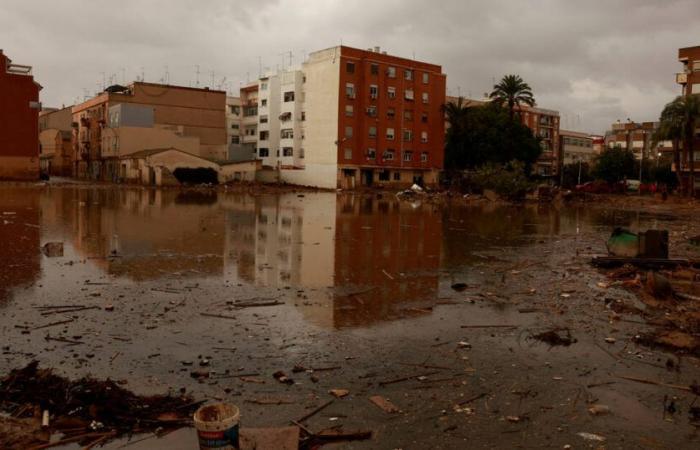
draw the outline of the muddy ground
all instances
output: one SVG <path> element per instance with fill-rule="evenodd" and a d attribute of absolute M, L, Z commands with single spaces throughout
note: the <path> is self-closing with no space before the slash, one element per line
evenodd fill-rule
<path fill-rule="evenodd" d="M 193 193 L 137 189 L 51 185 L 35 187 L 0 186 L 0 331 L 3 335 L 0 375 L 35 360 L 72 380 L 87 375 L 111 379 L 139 394 L 186 393 L 196 399 L 219 399 L 241 407 L 243 427 L 285 426 L 333 398 L 332 404 L 304 422 L 313 432 L 341 424 L 344 430 L 372 430 L 373 439 L 337 444 L 337 448 L 359 449 L 548 448 L 698 448 L 700 442 L 691 408 L 700 404 L 689 387 L 700 379 L 700 366 L 695 349 L 669 350 L 638 338 L 666 327 L 636 289 L 612 283 L 607 273 L 589 265 L 591 256 L 605 253 L 605 240 L 614 226 L 670 229 L 672 257 L 698 258 L 698 251 L 687 239 L 700 233 L 700 210 L 683 202 L 664 203 L 625 197 L 563 205 L 521 205 L 470 204 L 458 198 L 441 202 L 397 201 L 393 194 L 279 193 L 253 196 L 243 193 Z M 170 435 L 134 443 L 130 448 L 196 448 L 195 431 L 184 429 Z M 388 414 L 368 399 L 378 395 L 393 402 L 401 412 Z M 63 242 L 63 256 L 45 256 L 40 248 L 48 242 Z M 281 383 L 272 375 L 282 370 L 295 384 Z M 334 400 L 330 389 L 347 389 L 349 395 Z M 553 331 L 562 341 L 532 337 Z M 116 449 L 129 442 L 124 437 L 105 446 Z M 654 381 L 647 385 L 629 378 Z"/>

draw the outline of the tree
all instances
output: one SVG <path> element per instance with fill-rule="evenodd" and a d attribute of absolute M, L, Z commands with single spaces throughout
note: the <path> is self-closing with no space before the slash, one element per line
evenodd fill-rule
<path fill-rule="evenodd" d="M 623 149 L 619 146 L 615 146 L 617 147 L 604 149 L 596 158 L 593 174 L 595 178 L 604 180 L 609 183 L 616 183 L 628 177 L 634 177 L 635 158 L 633 152 L 627 149 Z"/>
<path fill-rule="evenodd" d="M 681 165 L 680 142 L 683 137 L 683 106 L 682 97 L 678 97 L 666 105 L 661 113 L 659 121 L 659 126 L 653 137 L 653 145 L 656 146 L 660 141 L 669 140 L 672 142 L 673 156 L 674 164 L 676 168 L 676 177 L 682 193 L 685 194 L 686 190 L 682 182 L 681 171 Z"/>
<path fill-rule="evenodd" d="M 489 163 L 504 165 L 514 160 L 523 162 L 526 172 L 529 173 L 531 166 L 537 159 L 541 152 L 540 140 L 534 136 L 529 128 L 516 121 L 511 121 L 506 111 L 497 104 L 491 103 L 480 106 L 463 105 L 458 99 L 457 103 L 447 104 L 444 109 L 449 125 L 446 138 L 445 151 L 445 168 L 449 171 L 461 171 L 467 169 L 474 169 Z"/>
<path fill-rule="evenodd" d="M 511 121 L 513 120 L 515 108 L 523 104 L 530 106 L 535 106 L 535 100 L 530 87 L 519 75 L 505 75 L 498 84 L 494 85 L 493 91 L 490 93 L 490 98 L 500 105 L 506 107 Z"/>

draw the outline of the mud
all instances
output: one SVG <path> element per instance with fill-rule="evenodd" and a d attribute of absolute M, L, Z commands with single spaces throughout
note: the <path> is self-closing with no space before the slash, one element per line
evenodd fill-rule
<path fill-rule="evenodd" d="M 698 359 L 690 352 L 649 345 L 639 337 L 664 331 L 663 315 L 640 299 L 643 284 L 636 290 L 617 284 L 589 264 L 591 256 L 605 253 L 605 242 L 613 227 L 670 229 L 671 257 L 694 257 L 698 251 L 687 239 L 698 234 L 694 210 L 666 204 L 635 206 L 635 202 L 587 202 L 574 205 L 505 205 L 446 198 L 442 202 L 398 201 L 394 195 L 317 193 L 246 193 L 217 190 L 205 195 L 166 190 L 51 185 L 34 187 L 0 186 L 0 311 L 0 330 L 3 336 L 0 375 L 35 361 L 72 381 L 89 376 L 111 379 L 134 394 L 150 396 L 184 392 L 195 400 L 222 400 L 240 406 L 242 427 L 285 427 L 333 399 L 332 403 L 303 422 L 313 432 L 341 425 L 347 430 L 372 430 L 372 439 L 334 444 L 339 448 L 551 448 L 599 446 L 589 435 L 602 437 L 606 448 L 698 448 L 695 393 L 687 388 L 700 378 Z M 197 448 L 194 429 L 184 429 L 161 438 L 146 435 L 133 438 L 131 448 Z M 552 330 L 569 330 L 576 343 L 555 347 L 529 337 Z M 40 252 L 46 242 L 63 242 L 63 256 L 50 258 Z M 388 414 L 369 400 L 378 395 L 400 410 Z M 591 415 L 592 405 L 607 405 L 608 414 Z M 293 384 L 280 383 L 273 374 L 292 374 Z M 104 448 L 117 448 L 128 442 L 126 438 L 109 442 Z M 336 399 L 328 391 L 346 389 L 349 395 Z M 667 411 L 668 399 L 674 399 L 674 414 Z M 191 378 L 192 371 L 206 373 L 206 377 Z M 656 385 L 630 379 L 656 380 Z"/>

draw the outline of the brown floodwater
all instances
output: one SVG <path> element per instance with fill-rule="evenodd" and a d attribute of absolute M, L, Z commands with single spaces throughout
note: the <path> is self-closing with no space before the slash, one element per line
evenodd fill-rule
<path fill-rule="evenodd" d="M 606 435 L 609 448 L 692 447 L 694 429 L 685 417 L 669 420 L 660 413 L 664 395 L 679 394 L 652 386 L 621 382 L 613 376 L 620 372 L 688 384 L 700 374 L 696 360 L 684 360 L 684 371 L 669 375 L 663 363 L 672 355 L 636 346 L 631 338 L 646 327 L 639 319 L 612 324 L 606 305 L 610 297 L 636 301 L 627 291 L 601 289 L 596 285 L 605 278 L 587 264 L 591 255 L 605 252 L 604 242 L 614 225 L 640 229 L 674 227 L 676 217 L 591 206 L 468 204 L 461 199 L 436 204 L 429 201 L 398 201 L 393 194 L 303 193 L 252 195 L 203 190 L 186 191 L 84 186 L 5 187 L 0 185 L 0 327 L 3 338 L 0 374 L 35 359 L 69 377 L 89 375 L 119 379 L 138 393 L 189 391 L 194 397 L 226 400 L 241 407 L 243 426 L 282 426 L 326 400 L 328 389 L 347 388 L 351 394 L 308 421 L 313 430 L 338 425 L 376 431 L 372 441 L 343 444 L 343 448 L 466 448 L 512 448 L 525 442 L 529 448 L 588 447 L 579 431 Z M 567 327 L 577 339 L 570 347 L 550 347 L 529 337 L 552 327 Z M 151 439 L 129 448 L 193 448 L 194 431 L 183 430 L 163 440 Z M 388 416 L 367 400 L 370 395 L 384 395 L 402 407 L 401 415 Z M 613 415 L 591 419 L 585 408 L 593 401 L 610 403 Z M 210 360 L 211 379 L 199 382 L 189 376 L 203 358 Z M 51 315 L 41 306 L 86 305 L 94 309 Z M 49 257 L 40 250 L 47 242 L 63 242 L 63 257 Z M 297 381 L 292 387 L 277 383 L 271 374 L 282 369 Z M 459 400 L 483 393 L 484 398 L 472 403 L 473 411 L 453 408 Z M 383 384 L 379 381 L 430 372 L 423 380 Z M 600 349 L 603 338 L 615 335 L 619 343 Z M 255 383 L 234 377 L 244 373 L 258 373 Z M 240 303 L 268 302 L 270 306 L 241 308 Z M 295 364 L 320 371 L 291 373 Z M 678 406 L 687 409 L 693 398 L 679 397 Z M 282 399 L 280 405 L 268 406 L 260 398 Z M 465 283 L 464 291 L 452 290 L 453 283 Z M 634 361 L 611 356 L 611 350 Z"/>

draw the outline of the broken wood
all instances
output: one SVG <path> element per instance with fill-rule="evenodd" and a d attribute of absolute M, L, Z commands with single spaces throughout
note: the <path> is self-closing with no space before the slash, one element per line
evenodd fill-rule
<path fill-rule="evenodd" d="M 616 377 L 630 381 L 646 384 L 654 385 L 676 389 L 685 391 L 690 392 L 694 392 L 694 390 L 691 386 L 687 386 L 671 384 L 666 383 L 658 381 L 631 376 L 616 375 Z"/>
<path fill-rule="evenodd" d="M 276 301 L 270 301 L 268 302 L 254 302 L 238 303 L 234 303 L 233 307 L 237 308 L 241 308 L 262 307 L 281 305 L 285 303 L 284 302 Z"/>
<path fill-rule="evenodd" d="M 501 325 L 462 325 L 461 328 L 466 329 L 491 328 L 516 328 L 519 326 L 515 325 L 511 325 L 503 324 Z"/>
<path fill-rule="evenodd" d="M 377 395 L 369 398 L 370 401 L 378 407 L 387 413 L 397 413 L 401 411 L 397 406 L 387 399 L 381 396 Z"/>
<path fill-rule="evenodd" d="M 227 319 L 233 319 L 235 320 L 239 318 L 237 317 L 224 315 L 222 314 L 204 313 L 200 313 L 201 316 L 208 317 L 220 318 Z"/>
<path fill-rule="evenodd" d="M 321 405 L 307 414 L 301 418 L 296 421 L 301 423 L 307 420 L 321 411 L 327 407 L 334 402 L 334 399 L 332 399 L 327 402 Z"/>
<path fill-rule="evenodd" d="M 246 399 L 245 402 L 254 404 L 263 405 L 274 405 L 293 404 L 294 402 L 289 400 L 279 399 Z"/>
<path fill-rule="evenodd" d="M 416 378 L 423 377 L 425 377 L 439 373 L 441 373 L 438 371 L 433 371 L 425 373 L 412 375 L 394 379 L 382 381 L 378 382 L 379 386 L 384 386 L 390 384 L 392 384 L 409 380 Z"/>
<path fill-rule="evenodd" d="M 54 322 L 32 328 L 32 330 L 37 330 L 51 327 L 68 323 L 75 321 L 71 318 L 66 320 Z"/>

